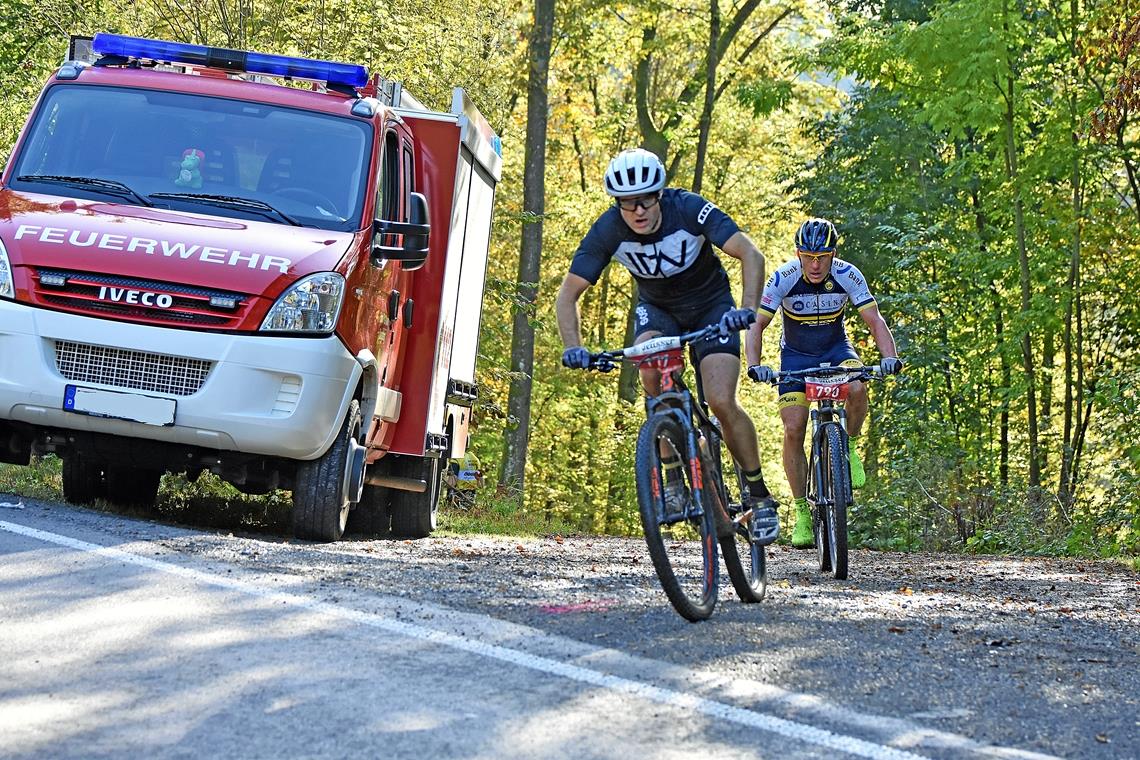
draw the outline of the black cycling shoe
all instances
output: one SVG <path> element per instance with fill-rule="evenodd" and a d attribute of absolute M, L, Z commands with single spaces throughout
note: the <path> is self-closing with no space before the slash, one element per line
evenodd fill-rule
<path fill-rule="evenodd" d="M 779 534 L 779 522 L 777 513 L 778 501 L 770 496 L 765 497 L 749 497 L 745 506 L 751 506 L 750 531 L 751 537 L 754 542 L 762 546 L 766 546 L 776 541 Z"/>

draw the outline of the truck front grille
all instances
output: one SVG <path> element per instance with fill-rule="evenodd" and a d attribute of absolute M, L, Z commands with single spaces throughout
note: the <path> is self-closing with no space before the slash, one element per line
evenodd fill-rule
<path fill-rule="evenodd" d="M 64 341 L 55 341 L 56 366 L 65 379 L 85 383 L 93 383 L 127 389 L 151 391 L 178 396 L 187 396 L 199 391 L 214 364 L 209 361 Z"/>
<path fill-rule="evenodd" d="M 41 268 L 36 270 L 34 280 L 34 296 L 40 303 L 64 310 L 98 316 L 109 316 L 139 322 L 218 328 L 237 327 L 251 299 L 241 294 L 170 283 L 86 272 Z"/>

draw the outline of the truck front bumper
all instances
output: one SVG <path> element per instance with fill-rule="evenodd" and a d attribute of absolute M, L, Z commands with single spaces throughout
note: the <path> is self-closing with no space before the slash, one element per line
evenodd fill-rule
<path fill-rule="evenodd" d="M 37 427 L 86 431 L 200 447 L 303 460 L 316 458 L 328 448 L 338 433 L 361 374 L 361 366 L 337 337 L 301 338 L 198 332 L 126 323 L 44 310 L 0 299 L 0 420 L 20 421 Z M 175 400 L 174 424 L 165 426 L 66 411 L 63 407 L 67 385 Z"/>

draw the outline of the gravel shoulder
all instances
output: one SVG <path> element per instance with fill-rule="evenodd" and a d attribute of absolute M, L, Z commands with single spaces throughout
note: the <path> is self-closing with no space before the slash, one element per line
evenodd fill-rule
<path fill-rule="evenodd" d="M 866 713 L 911 720 L 979 742 L 1068 757 L 1140 758 L 1140 575 L 1118 562 L 854 551 L 850 581 L 836 581 L 815 571 L 814 554 L 776 545 L 769 552 L 769 591 L 762 604 L 741 605 L 722 574 L 721 601 L 709 622 L 690 625 L 674 613 L 660 589 L 641 538 L 436 536 L 419 541 L 361 540 L 322 545 L 251 535 L 199 532 L 143 521 L 129 521 L 71 507 L 30 504 L 27 516 L 44 507 L 86 528 L 102 529 L 122 540 L 151 540 L 180 553 L 267 573 L 314 588 L 331 599 L 340 594 L 380 593 L 491 616 L 622 653 L 682 666 L 727 679 L 745 679 L 818 698 Z"/>

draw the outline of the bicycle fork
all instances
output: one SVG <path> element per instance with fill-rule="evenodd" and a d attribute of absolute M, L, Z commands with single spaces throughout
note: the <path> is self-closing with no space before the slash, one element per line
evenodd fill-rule
<path fill-rule="evenodd" d="M 836 425 L 844 433 L 840 437 L 841 442 L 846 440 L 846 413 L 843 407 L 834 405 L 830 402 L 825 402 L 820 404 L 818 408 L 811 409 L 810 414 L 812 425 L 812 435 L 811 458 L 807 474 L 809 480 L 807 492 L 811 492 L 810 486 L 812 481 L 821 485 L 825 480 L 825 474 L 830 477 L 826 470 L 829 466 L 828 462 L 823 461 L 822 453 L 823 449 L 823 442 L 826 436 L 826 427 Z M 830 504 L 829 494 L 822 494 L 817 491 L 815 498 L 816 502 L 814 506 L 818 507 Z"/>

